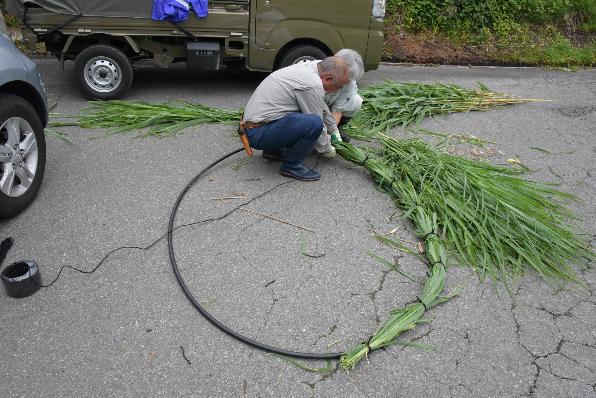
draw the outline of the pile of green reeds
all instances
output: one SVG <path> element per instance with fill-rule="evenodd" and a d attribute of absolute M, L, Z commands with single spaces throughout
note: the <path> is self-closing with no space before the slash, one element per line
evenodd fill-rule
<path fill-rule="evenodd" d="M 446 250 L 454 252 L 459 260 L 475 269 L 482 276 L 487 274 L 506 283 L 508 279 L 520 274 L 527 268 L 533 269 L 548 281 L 567 280 L 578 281 L 570 265 L 580 259 L 593 260 L 595 256 L 586 243 L 573 232 L 571 221 L 576 217 L 562 204 L 576 198 L 545 185 L 521 179 L 517 176 L 521 171 L 445 154 L 418 140 L 396 140 L 380 134 L 381 148 L 371 149 L 358 148 L 343 142 L 335 144 L 340 156 L 365 168 L 376 182 L 405 210 L 405 214 L 415 225 L 417 234 L 426 244 L 426 255 L 431 266 L 420 300 L 403 308 L 392 311 L 389 318 L 366 343 L 361 343 L 344 354 L 340 364 L 347 369 L 353 367 L 372 350 L 392 344 L 400 334 L 416 326 L 425 310 L 449 298 L 440 296 L 445 284 Z"/>
<path fill-rule="evenodd" d="M 335 145 L 340 156 L 366 168 L 375 181 L 405 210 L 405 214 L 415 225 L 417 235 L 425 242 L 425 254 L 429 262 L 429 271 L 418 301 L 392 311 L 386 321 L 368 341 L 357 345 L 342 356 L 341 366 L 349 370 L 373 350 L 393 344 L 399 335 L 423 322 L 422 316 L 426 310 L 452 297 L 454 293 L 442 297 L 446 277 L 447 253 L 455 254 L 455 260 L 473 268 L 481 275 L 506 282 L 530 267 L 548 281 L 577 280 L 571 265 L 581 259 L 593 260 L 595 256 L 586 243 L 575 234 L 572 222 L 576 217 L 564 204 L 577 199 L 546 185 L 524 180 L 519 175 L 523 170 L 489 164 L 446 154 L 418 140 L 395 140 L 383 134 L 392 127 L 418 125 L 425 117 L 456 112 L 481 111 L 497 106 L 534 101 L 492 92 L 479 83 L 479 90 L 468 90 L 454 85 L 388 82 L 361 90 L 364 102 L 361 112 L 353 119 L 348 129 L 352 137 L 378 140 L 381 148 L 367 149 L 340 142 Z M 98 128 L 112 128 L 111 133 L 142 131 L 143 135 L 168 136 L 195 125 L 209 123 L 237 123 L 241 113 L 181 102 L 162 104 L 120 101 L 96 102 L 71 122 L 53 124 Z"/>
<path fill-rule="evenodd" d="M 92 101 L 90 107 L 84 110 L 80 115 L 72 116 L 57 115 L 59 118 L 74 119 L 71 121 L 50 123 L 51 126 L 79 126 L 85 128 L 111 128 L 110 134 L 115 134 L 127 132 L 141 132 L 140 137 L 149 136 L 156 136 L 161 137 L 174 135 L 183 129 L 197 125 L 213 123 L 228 124 L 238 123 L 241 112 L 224 110 L 201 105 L 178 101 L 161 104 L 153 104 L 145 102 L 114 100 L 109 101 Z"/>
<path fill-rule="evenodd" d="M 350 135 L 360 139 L 368 139 L 378 133 L 383 133 L 392 128 L 399 126 L 419 125 L 424 118 L 429 116 L 459 112 L 478 111 L 484 111 L 494 107 L 528 102 L 537 100 L 512 97 L 505 94 L 490 91 L 487 87 L 478 82 L 479 88 L 475 90 L 470 90 L 451 84 L 444 84 L 438 83 L 430 84 L 387 81 L 381 84 L 367 87 L 358 91 L 364 100 L 362 108 L 347 128 Z"/>
<path fill-rule="evenodd" d="M 364 165 L 376 181 L 382 185 L 393 182 L 387 190 L 401 207 L 410 202 L 411 190 L 402 188 L 411 185 L 416 192 L 418 204 L 431 214 L 436 214 L 440 231 L 447 248 L 457 254 L 457 260 L 473 268 L 483 277 L 487 275 L 504 282 L 523 273 L 526 268 L 533 269 L 548 281 L 554 282 L 558 280 L 578 281 L 571 265 L 581 259 L 593 260 L 594 254 L 586 243 L 574 231 L 573 221 L 577 218 L 564 204 L 577 200 L 574 196 L 557 190 L 550 186 L 520 178 L 521 170 L 446 154 L 419 140 L 397 140 L 381 134 L 380 139 L 382 146 L 377 158 L 371 153 L 344 143 L 337 144 L 338 153 L 347 160 Z"/>

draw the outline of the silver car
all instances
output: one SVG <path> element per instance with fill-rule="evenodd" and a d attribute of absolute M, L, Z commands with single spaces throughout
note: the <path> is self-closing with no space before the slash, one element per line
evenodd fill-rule
<path fill-rule="evenodd" d="M 34 62 L 18 50 L 8 36 L 0 32 L 0 218 L 8 218 L 17 215 L 31 203 L 40 188 L 44 173 L 46 157 L 46 146 L 44 132 L 48 119 L 47 99 L 42 78 Z"/>

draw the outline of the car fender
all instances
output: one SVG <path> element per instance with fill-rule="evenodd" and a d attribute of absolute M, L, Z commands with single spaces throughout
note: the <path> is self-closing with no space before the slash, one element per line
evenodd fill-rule
<path fill-rule="evenodd" d="M 344 41 L 338 31 L 332 25 L 325 23 L 316 21 L 297 19 L 292 20 L 285 20 L 280 22 L 270 31 L 264 44 L 266 48 L 280 49 L 290 42 L 297 39 L 312 39 L 323 43 L 334 53 L 344 47 Z"/>
<path fill-rule="evenodd" d="M 20 55 L 16 51 L 11 41 L 4 35 L 0 34 L 0 42 L 6 42 L 4 43 L 0 43 L 0 86 L 12 81 L 20 81 L 28 79 L 27 78 L 26 68 Z"/>

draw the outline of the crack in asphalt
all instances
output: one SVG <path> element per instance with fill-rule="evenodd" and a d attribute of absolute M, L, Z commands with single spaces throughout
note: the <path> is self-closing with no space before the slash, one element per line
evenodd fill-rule
<path fill-rule="evenodd" d="M 382 320 L 380 315 L 378 306 L 376 302 L 376 297 L 379 292 L 383 289 L 388 275 L 393 270 L 387 269 L 382 271 L 382 275 L 376 289 L 372 292 L 367 293 L 367 295 L 370 299 L 375 311 L 375 320 L 378 327 Z"/>
<path fill-rule="evenodd" d="M 456 359 L 455 364 L 455 371 L 459 370 L 459 366 L 461 365 L 463 359 L 469 354 L 471 347 L 471 342 L 470 337 L 469 330 L 466 329 L 465 332 L 464 339 L 466 343 L 466 349 L 462 355 L 458 358 Z"/>
<path fill-rule="evenodd" d="M 263 326 L 257 331 L 261 331 L 262 329 L 267 327 L 271 313 L 273 312 L 275 306 L 280 300 L 280 298 L 273 297 L 272 299 L 272 303 L 271 303 L 269 308 L 266 314 L 265 315 L 265 320 Z"/>
<path fill-rule="evenodd" d="M 351 294 L 345 304 L 339 312 L 334 319 L 332 326 L 329 328 L 328 332 L 317 337 L 317 338 L 313 344 L 313 346 L 315 345 L 321 340 L 332 335 L 335 331 L 337 329 L 337 325 L 339 321 L 339 320 L 345 311 L 346 309 L 350 304 L 353 298 L 354 297 L 359 295 L 355 294 Z"/>
<path fill-rule="evenodd" d="M 463 383 L 460 382 L 459 384 L 452 386 L 449 387 L 450 394 L 450 398 L 459 398 L 462 396 L 460 395 L 454 395 L 453 390 L 453 389 L 458 387 L 462 387 L 467 390 L 467 391 L 469 394 L 473 394 L 473 392 L 468 386 Z"/>
<path fill-rule="evenodd" d="M 512 300 L 510 309 L 517 337 L 517 344 L 524 349 L 531 358 L 530 365 L 534 366 L 536 370 L 533 376 L 533 380 L 527 391 L 523 396 L 532 397 L 537 394 L 538 382 L 542 371 L 547 372 L 557 379 L 562 380 L 573 381 L 589 385 L 587 381 L 568 377 L 555 373 L 549 360 L 549 356 L 559 355 L 594 374 L 594 371 L 575 359 L 570 357 L 561 351 L 565 344 L 576 344 L 592 348 L 596 348 L 594 345 L 575 342 L 564 337 L 560 338 L 554 350 L 545 354 L 536 354 L 524 344 L 522 342 L 523 327 L 519 322 L 515 313 L 517 306 L 516 301 Z M 558 313 L 547 309 L 542 306 L 538 308 L 532 307 L 526 307 L 531 309 L 544 312 L 550 315 L 554 324 L 561 336 L 564 336 L 555 320 L 562 316 L 574 316 L 570 313 L 575 307 L 586 300 L 580 300 L 562 313 Z M 538 363 L 541 359 L 546 361 L 546 365 Z M 519 294 L 519 288 L 518 290 L 515 295 Z M 592 290 L 589 295 L 593 295 Z"/>
<path fill-rule="evenodd" d="M 308 386 L 311 390 L 311 398 L 314 398 L 315 394 L 314 396 L 315 389 L 317 382 L 313 383 L 310 383 L 306 381 L 302 381 L 302 384 L 304 384 Z"/>

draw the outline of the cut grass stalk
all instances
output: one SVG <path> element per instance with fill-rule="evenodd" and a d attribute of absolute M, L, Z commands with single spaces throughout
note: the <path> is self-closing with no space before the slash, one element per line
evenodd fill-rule
<path fill-rule="evenodd" d="M 409 130 L 407 132 L 417 133 L 430 136 L 439 137 L 443 139 L 437 146 L 444 146 L 452 144 L 451 140 L 453 139 L 458 140 L 453 144 L 459 144 L 466 143 L 482 148 L 487 144 L 495 144 L 495 142 L 483 139 L 472 135 L 468 135 L 455 133 L 451 133 L 437 132 L 426 129 L 420 128 Z"/>
<path fill-rule="evenodd" d="M 321 374 L 326 374 L 330 373 L 334 370 L 333 365 L 331 360 L 327 360 L 325 367 L 316 368 L 308 365 L 291 357 L 283 355 L 275 354 L 288 363 L 298 368 L 309 372 Z"/>
<path fill-rule="evenodd" d="M 447 114 L 456 112 L 485 111 L 495 107 L 543 100 L 512 97 L 505 94 L 493 92 L 479 82 L 479 88 L 475 90 L 466 89 L 453 84 L 444 84 L 438 83 L 430 84 L 387 81 L 382 84 L 367 87 L 360 90 L 360 94 L 364 100 L 362 108 L 355 118 L 351 121 L 347 129 L 350 135 L 355 138 L 367 140 L 394 127 L 399 126 L 405 127 L 413 125 L 418 126 L 424 118 L 439 114 Z"/>
<path fill-rule="evenodd" d="M 218 109 L 196 104 L 178 101 L 161 104 L 154 104 L 143 102 L 113 100 L 111 101 L 92 101 L 90 107 L 84 110 L 80 115 L 71 116 L 57 115 L 61 118 L 73 120 L 65 122 L 51 122 L 50 126 L 77 126 L 85 128 L 107 128 L 111 129 L 108 135 L 129 132 L 142 132 L 139 137 L 154 136 L 163 137 L 177 134 L 183 129 L 197 125 L 214 123 L 223 124 L 231 124 L 238 123 L 241 112 Z"/>

